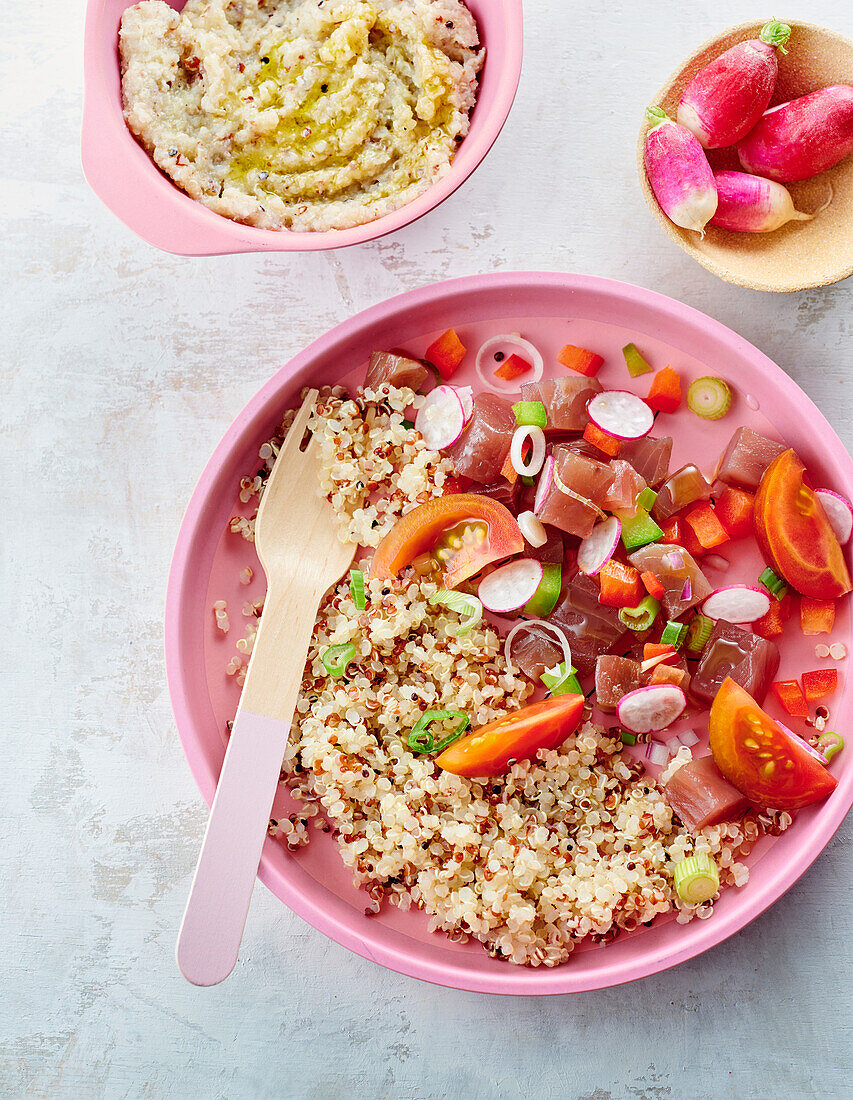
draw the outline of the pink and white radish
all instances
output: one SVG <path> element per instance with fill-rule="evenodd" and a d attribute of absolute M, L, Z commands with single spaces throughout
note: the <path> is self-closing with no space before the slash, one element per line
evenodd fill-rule
<path fill-rule="evenodd" d="M 719 588 L 706 599 L 702 607 L 702 613 L 713 620 L 722 619 L 734 624 L 751 623 L 763 617 L 771 608 L 771 598 L 766 592 L 751 586 L 738 584 Z"/>
<path fill-rule="evenodd" d="M 654 423 L 654 413 L 647 403 L 636 395 L 628 391 L 610 390 L 598 394 L 590 400 L 587 410 L 589 417 L 597 427 L 612 437 L 623 440 L 636 440 L 648 434 Z"/>
<path fill-rule="evenodd" d="M 544 505 L 553 484 L 555 468 L 555 461 L 552 455 L 548 455 L 544 461 L 537 485 L 534 502 L 534 512 L 538 514 Z"/>
<path fill-rule="evenodd" d="M 535 549 L 545 545 L 548 539 L 547 531 L 533 511 L 523 511 L 517 517 L 518 525 L 526 542 Z"/>
<path fill-rule="evenodd" d="M 718 207 L 709 224 L 735 232 L 772 232 L 791 221 L 810 221 L 815 215 L 796 211 L 790 194 L 783 185 L 774 181 L 747 173 L 734 171 L 719 171 L 714 173 L 718 194 Z"/>
<path fill-rule="evenodd" d="M 613 556 L 618 546 L 621 534 L 621 524 L 618 518 L 611 517 L 595 525 L 589 536 L 582 540 L 578 549 L 577 558 L 577 564 L 580 571 L 588 576 L 595 576 Z"/>
<path fill-rule="evenodd" d="M 717 192 L 713 174 L 702 147 L 696 137 L 685 127 L 670 120 L 660 108 L 652 107 L 647 110 L 647 118 L 653 124 L 645 139 L 644 162 L 650 185 L 663 212 L 679 227 L 704 233 L 705 224 L 714 216 L 717 205 Z"/>
<path fill-rule="evenodd" d="M 473 414 L 474 406 L 474 399 L 472 387 L 468 386 L 456 387 L 456 393 L 462 405 L 466 424 Z"/>
<path fill-rule="evenodd" d="M 515 610 L 523 606 L 532 598 L 542 580 L 544 570 L 541 562 L 530 558 L 521 558 L 513 561 L 496 569 L 481 580 L 477 592 L 478 597 L 486 609 L 495 613 L 504 613 Z"/>
<path fill-rule="evenodd" d="M 664 729 L 680 717 L 686 706 L 686 698 L 682 689 L 670 683 L 639 688 L 624 695 L 617 705 L 617 717 L 620 724 L 633 733 L 649 733 Z"/>
<path fill-rule="evenodd" d="M 544 432 L 540 427 L 533 425 L 523 425 L 516 428 L 512 438 L 510 450 L 510 458 L 513 468 L 520 476 L 534 476 L 541 471 L 546 455 L 546 442 Z M 529 440 L 531 447 L 530 456 L 525 461 L 524 456 L 525 443 Z"/>
<path fill-rule="evenodd" d="M 433 450 L 440 450 L 450 446 L 462 433 L 465 422 L 465 417 L 462 403 L 455 388 L 447 385 L 440 385 L 428 393 L 415 418 L 415 427 L 421 434 L 427 446 Z"/>
<path fill-rule="evenodd" d="M 818 489 L 815 494 L 819 499 L 837 539 L 841 545 L 847 544 L 853 532 L 853 504 L 846 498 L 839 494 L 827 489 Z"/>
<path fill-rule="evenodd" d="M 853 151 L 853 85 L 838 84 L 823 88 L 773 108 L 765 113 L 755 127 L 738 145 L 738 155 L 745 171 L 783 183 L 811 178 L 832 167 Z"/>
<path fill-rule="evenodd" d="M 749 133 L 768 106 L 776 84 L 778 73 L 777 48 L 784 53 L 792 29 L 785 24 L 773 19 L 763 27 L 758 38 L 736 44 L 707 65 L 690 81 L 681 97 L 677 113 L 677 121 L 692 132 L 704 148 L 718 148 L 734 145 Z"/>

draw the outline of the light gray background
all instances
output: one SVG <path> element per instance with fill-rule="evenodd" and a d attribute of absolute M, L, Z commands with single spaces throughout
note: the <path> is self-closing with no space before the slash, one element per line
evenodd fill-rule
<path fill-rule="evenodd" d="M 206 815 L 180 748 L 165 691 L 161 644 L 164 588 L 182 511 L 211 450 L 237 411 L 276 368 L 326 328 L 386 296 L 447 276 L 536 267 L 611 276 L 671 294 L 732 326 L 782 365 L 818 403 L 848 446 L 853 440 L 850 281 L 831 289 L 780 297 L 738 290 L 704 272 L 663 236 L 644 205 L 635 177 L 633 144 L 643 108 L 670 70 L 701 40 L 731 22 L 786 13 L 735 0 L 526 1 L 526 57 L 519 95 L 502 137 L 474 178 L 437 211 L 391 239 L 324 255 L 181 259 L 156 252 L 116 222 L 87 188 L 78 165 L 82 0 L 1 0 L 3 393 L 0 397 L 5 638 L 0 684 L 2 719 L 0 883 L 0 1095 L 86 1097 L 524 1098 L 683 1100 L 850 1096 L 852 829 L 848 821 L 812 870 L 764 918 L 703 958 L 630 986 L 563 999 L 498 999 L 436 988 L 387 972 L 323 938 L 258 885 L 239 965 L 226 984 L 206 992 L 191 987 L 178 975 L 171 953 Z M 851 0 L 797 0 L 796 16 L 850 31 Z"/>

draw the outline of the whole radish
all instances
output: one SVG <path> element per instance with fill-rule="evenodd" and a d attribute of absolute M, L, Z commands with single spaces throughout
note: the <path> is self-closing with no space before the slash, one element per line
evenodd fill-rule
<path fill-rule="evenodd" d="M 783 53 L 792 29 L 786 24 L 773 20 L 763 27 L 758 38 L 736 44 L 702 69 L 688 84 L 679 103 L 677 120 L 694 134 L 704 148 L 718 148 L 736 144 L 750 132 L 768 106 L 775 87 L 778 73 L 776 50 L 780 48 Z"/>
<path fill-rule="evenodd" d="M 702 147 L 694 135 L 683 126 L 670 120 L 661 108 L 653 107 L 647 109 L 647 118 L 653 124 L 646 137 L 644 149 L 644 163 L 651 187 L 662 210 L 677 226 L 703 233 L 717 206 L 717 192 L 713 174 Z"/>
<path fill-rule="evenodd" d="M 792 220 L 807 221 L 815 216 L 797 211 L 790 194 L 784 186 L 771 180 L 736 171 L 716 171 L 714 175 L 718 193 L 718 207 L 709 224 L 725 229 L 738 232 L 771 232 Z"/>
<path fill-rule="evenodd" d="M 781 183 L 808 179 L 832 167 L 853 151 L 853 85 L 839 84 L 823 88 L 773 108 L 765 113 L 755 127 L 738 145 L 738 154 L 741 164 L 747 172 L 767 177 Z"/>

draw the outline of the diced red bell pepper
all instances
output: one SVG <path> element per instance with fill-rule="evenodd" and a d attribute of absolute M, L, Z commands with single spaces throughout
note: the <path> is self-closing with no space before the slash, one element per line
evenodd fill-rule
<path fill-rule="evenodd" d="M 832 694 L 838 689 L 838 671 L 834 668 L 829 668 L 804 672 L 801 677 L 803 692 L 807 701 L 814 702 Z"/>
<path fill-rule="evenodd" d="M 599 603 L 607 606 L 620 607 L 636 607 L 644 597 L 644 588 L 641 582 L 639 571 L 631 565 L 623 563 L 612 557 L 598 573 L 600 585 Z"/>
<path fill-rule="evenodd" d="M 715 501 L 715 514 L 733 540 L 753 534 L 752 518 L 754 495 L 743 490 L 728 486 Z"/>
<path fill-rule="evenodd" d="M 782 635 L 784 631 L 784 626 L 790 617 L 792 600 L 790 595 L 786 594 L 781 601 L 772 599 L 770 609 L 766 614 L 751 625 L 752 632 L 766 639 L 771 639 Z"/>
<path fill-rule="evenodd" d="M 559 351 L 557 358 L 560 363 L 567 368 L 589 377 L 596 375 L 604 361 L 603 357 L 586 349 L 568 344 Z"/>
<path fill-rule="evenodd" d="M 467 350 L 452 327 L 445 332 L 426 349 L 425 358 L 435 365 L 443 379 L 448 379 L 456 372 L 464 358 Z"/>
<path fill-rule="evenodd" d="M 508 454 L 501 470 L 501 476 L 505 478 L 510 484 L 515 484 L 519 476 L 512 463 L 511 456 Z"/>
<path fill-rule="evenodd" d="M 641 573 L 640 578 L 648 593 L 657 600 L 661 600 L 665 594 L 665 589 L 662 583 L 653 573 L 647 571 Z"/>
<path fill-rule="evenodd" d="M 601 430 L 597 425 L 590 421 L 586 426 L 583 434 L 583 438 L 605 454 L 612 458 L 617 457 L 621 451 L 622 445 L 621 441 Z"/>
<path fill-rule="evenodd" d="M 798 681 L 794 680 L 776 681 L 771 686 L 774 693 L 787 714 L 793 717 L 807 718 L 809 714 L 808 704 Z"/>
<path fill-rule="evenodd" d="M 661 657 L 660 664 L 671 664 L 677 661 L 679 657 L 678 651 L 672 645 L 657 643 L 645 643 L 643 647 L 643 660 L 646 661 Z"/>
<path fill-rule="evenodd" d="M 511 381 L 532 370 L 532 365 L 518 355 L 514 353 L 506 358 L 494 372 L 495 377 L 499 378 L 505 381 Z"/>
<path fill-rule="evenodd" d="M 814 599 L 803 595 L 800 600 L 800 619 L 802 632 L 806 635 L 815 635 L 823 633 L 830 633 L 834 626 L 835 614 L 835 601 Z"/>
<path fill-rule="evenodd" d="M 711 505 L 707 502 L 703 502 L 689 510 L 685 516 L 685 521 L 692 529 L 700 545 L 706 550 L 711 550 L 728 541 L 730 537 L 726 529 L 717 517 Z"/>
<path fill-rule="evenodd" d="M 662 661 L 652 670 L 648 680 L 648 686 L 663 684 L 670 684 L 679 687 L 686 691 L 689 674 L 682 669 L 674 667 Z"/>
<path fill-rule="evenodd" d="M 663 536 L 659 541 L 665 544 L 680 546 L 695 558 L 699 557 L 705 553 L 704 547 L 699 542 L 692 528 L 685 522 L 683 514 L 676 514 L 665 521 L 660 525 L 663 531 Z"/>
<path fill-rule="evenodd" d="M 681 382 L 678 374 L 672 367 L 668 366 L 656 373 L 652 381 L 646 403 L 655 411 L 666 413 L 673 413 L 681 406 L 682 400 Z"/>

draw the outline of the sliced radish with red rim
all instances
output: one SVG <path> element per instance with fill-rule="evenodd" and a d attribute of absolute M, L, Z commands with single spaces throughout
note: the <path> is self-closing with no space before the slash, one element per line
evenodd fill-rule
<path fill-rule="evenodd" d="M 621 524 L 618 518 L 611 517 L 595 526 L 589 536 L 582 540 L 578 549 L 577 562 L 580 571 L 588 576 L 595 576 L 613 556 L 618 546 L 621 535 Z"/>
<path fill-rule="evenodd" d="M 665 684 L 643 687 L 627 693 L 617 704 L 617 716 L 621 725 L 632 732 L 639 733 L 647 733 L 665 729 L 682 714 L 686 706 L 686 698 L 684 693 L 678 686 Z"/>
<path fill-rule="evenodd" d="M 734 624 L 751 623 L 763 617 L 771 609 L 771 597 L 764 591 L 754 587 L 740 584 L 728 586 L 718 589 L 707 598 L 702 606 L 702 613 L 712 619 L 723 619 Z"/>
<path fill-rule="evenodd" d="M 477 594 L 486 609 L 495 613 L 503 613 L 519 609 L 531 599 L 541 583 L 544 571 L 541 563 L 535 559 L 524 558 L 515 560 L 494 570 L 480 581 Z"/>
<path fill-rule="evenodd" d="M 853 506 L 849 500 L 841 495 L 830 490 L 824 489 L 818 489 L 815 494 L 819 499 L 839 543 L 843 545 L 847 543 L 853 533 Z"/>
<path fill-rule="evenodd" d="M 545 460 L 539 478 L 537 485 L 534 503 L 534 512 L 538 513 L 544 505 L 552 486 L 554 476 L 555 462 L 553 456 L 548 455 Z"/>
<path fill-rule="evenodd" d="M 434 451 L 448 448 L 462 433 L 465 422 L 465 417 L 462 403 L 455 388 L 451 386 L 441 385 L 430 391 L 417 413 L 415 420 L 415 427 L 421 434 L 427 446 Z"/>
<path fill-rule="evenodd" d="M 464 417 L 466 424 L 473 414 L 474 404 L 473 388 L 468 385 L 463 387 L 456 387 L 456 393 L 462 405 Z"/>
<path fill-rule="evenodd" d="M 654 414 L 648 405 L 636 395 L 628 391 L 613 390 L 601 393 L 592 398 L 587 407 L 588 416 L 598 428 L 617 439 L 626 440 L 635 440 L 647 435 L 654 423 Z"/>

